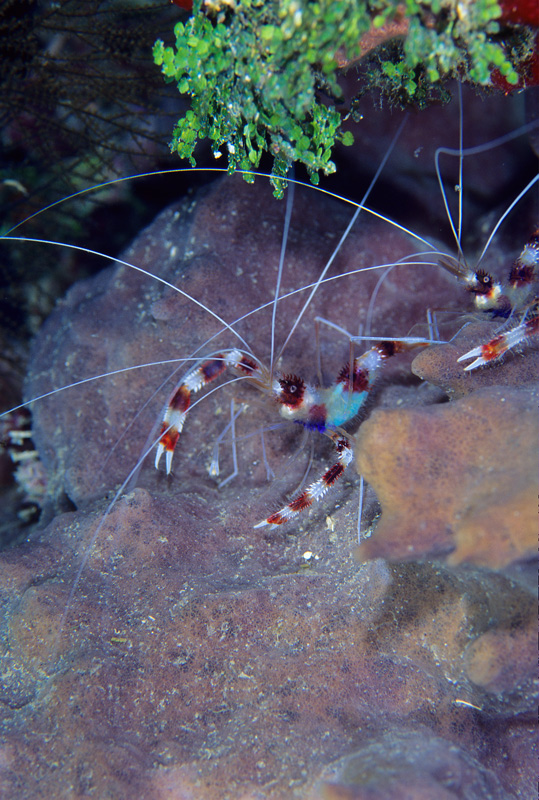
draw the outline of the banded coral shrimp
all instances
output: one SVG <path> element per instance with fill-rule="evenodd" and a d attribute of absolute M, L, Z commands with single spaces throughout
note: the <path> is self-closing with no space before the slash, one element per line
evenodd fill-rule
<path fill-rule="evenodd" d="M 265 536 L 251 527 L 266 513 L 245 499 L 250 484 L 258 486 L 266 479 L 259 435 L 246 437 L 240 428 L 240 477 L 218 490 L 207 476 L 201 442 L 212 442 L 223 428 L 228 399 L 216 391 L 190 412 L 171 484 L 150 465 L 142 474 L 137 490 L 117 501 L 103 524 L 104 501 L 95 499 L 95 475 L 140 398 L 151 395 L 143 369 L 128 372 L 112 390 L 101 380 L 55 395 L 62 402 L 47 411 L 45 400 L 35 438 L 49 425 L 54 436 L 39 447 L 46 456 L 59 459 L 67 493 L 79 507 L 55 518 L 41 542 L 25 552 L 23 568 L 5 556 L 5 574 L 22 596 L 10 617 L 10 702 L 21 706 L 46 739 L 35 773 L 37 781 L 60 781 L 66 796 L 90 792 L 127 797 L 134 784 L 140 796 L 166 796 L 166 779 L 174 782 L 178 796 L 190 789 L 196 796 L 223 797 L 223 784 L 231 795 L 261 785 L 262 796 L 287 796 L 285 787 L 299 797 L 317 768 L 357 743 L 359 727 L 375 728 L 377 723 L 366 705 L 379 703 L 380 690 L 357 678 L 364 631 L 345 625 L 360 610 L 363 625 L 372 620 L 390 579 L 380 563 L 360 569 L 347 558 L 347 517 L 356 518 L 345 502 L 328 527 L 323 507 L 299 522 L 309 540 L 300 542 L 296 533 Z M 63 371 L 67 364 L 71 381 L 134 363 L 199 357 L 195 350 L 222 324 L 176 299 L 177 292 L 143 284 L 142 297 L 124 270 L 73 289 L 35 356 L 36 368 L 57 386 L 58 372 L 43 369 L 45 354 Z M 285 208 L 282 203 L 262 219 L 249 186 L 232 182 L 215 191 L 206 205 L 183 210 L 195 221 L 189 232 L 173 239 L 170 226 L 178 221 L 173 209 L 163 221 L 152 259 L 161 269 L 173 255 L 173 248 L 185 243 L 193 269 L 184 274 L 182 288 L 225 319 L 235 319 L 272 299 Z M 451 285 L 460 309 L 462 288 L 442 272 L 440 280 L 417 273 L 417 284 L 408 264 L 405 283 L 418 306 L 403 308 L 396 269 L 382 288 L 371 333 L 381 335 L 406 335 L 430 304 L 447 306 Z M 283 293 L 316 280 L 337 238 L 326 233 L 330 210 L 296 194 L 294 206 L 301 224 L 289 236 Z M 366 309 L 378 274 L 358 300 L 345 285 L 358 277 L 341 278 L 318 297 L 286 351 L 286 371 L 311 375 L 315 370 L 312 317 L 319 315 L 357 331 L 358 304 Z M 101 487 L 108 491 L 126 479 L 126 461 L 135 464 L 164 401 L 157 398 L 139 415 L 106 464 Z M 358 253 L 366 264 L 391 264 L 418 247 L 381 222 L 386 255 L 365 240 L 349 240 L 341 257 L 347 270 Z M 49 660 L 81 553 L 101 525 L 65 623 L 54 666 Z M 266 354 L 271 311 L 268 305 L 266 326 L 253 314 L 236 327 L 250 346 Z M 332 378 L 349 356 L 348 344 L 332 336 L 323 336 L 322 365 Z M 265 436 L 268 463 L 279 464 L 290 452 L 290 440 Z M 219 284 L 215 271 L 202 260 L 207 251 L 226 272 L 226 293 L 209 294 Z M 279 319 L 294 319 L 302 301 L 295 296 L 278 306 Z M 300 570 L 302 552 L 308 547 L 320 556 L 320 570 Z M 328 671 L 324 653 L 341 681 L 336 692 L 321 685 L 320 676 Z M 265 410 L 260 411 L 250 391 L 252 428 L 269 425 Z M 366 670 L 393 689 L 387 666 L 373 661 Z M 139 240 L 124 258 L 137 266 L 149 245 Z M 158 364 L 152 386 L 163 381 L 172 368 Z M 333 457 L 330 449 L 316 460 L 317 475 Z M 237 344 L 229 338 L 209 345 L 212 352 Z M 428 698 L 434 691 L 427 679 L 415 689 Z M 412 672 L 402 662 L 398 674 L 411 680 Z M 19 752 L 33 754 L 33 744 L 26 739 Z M 343 228 L 351 213 L 334 212 Z M 44 762 L 60 763 L 60 779 Z M 98 337 L 107 319 L 107 347 Z M 269 261 L 261 264 L 254 237 Z M 236 767 L 232 776 L 223 763 L 231 758 Z M 269 204 L 269 189 L 254 190 Z M 388 314 L 399 298 L 398 319 Z M 136 331 L 125 338 L 125 319 Z M 301 702 L 302 691 L 308 695 L 309 711 Z M 340 630 L 349 642 L 336 641 Z M 429 300 L 419 293 L 427 284 Z"/>

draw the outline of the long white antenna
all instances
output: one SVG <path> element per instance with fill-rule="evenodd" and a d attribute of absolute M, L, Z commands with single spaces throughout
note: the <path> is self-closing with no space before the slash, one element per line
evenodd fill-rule
<path fill-rule="evenodd" d="M 479 258 L 476 266 L 478 266 L 484 257 L 487 250 L 493 238 L 504 220 L 521 199 L 539 179 L 539 174 L 534 176 L 534 177 L 511 203 L 509 206 L 499 219 L 491 232 Z"/>
<path fill-rule="evenodd" d="M 444 206 L 451 230 L 456 243 L 458 253 L 459 261 L 464 261 L 464 256 L 461 245 L 462 205 L 462 184 L 463 162 L 464 155 L 463 146 L 463 121 L 462 98 L 462 91 L 461 84 L 458 82 L 459 114 L 459 146 L 458 150 L 440 147 L 435 152 L 435 168 L 437 177 Z M 446 192 L 441 173 L 439 162 L 439 158 L 441 154 L 452 155 L 458 155 L 459 161 L 458 186 L 457 188 L 459 197 L 458 216 L 458 229 L 456 229 L 448 202 Z"/>
<path fill-rule="evenodd" d="M 292 211 L 293 207 L 295 183 L 291 181 L 288 185 L 286 209 L 279 262 L 278 272 L 272 311 L 271 336 L 270 371 L 273 376 L 275 334 L 275 329 L 277 306 L 279 298 L 282 276 L 284 268 L 284 262 L 289 232 Z"/>
<path fill-rule="evenodd" d="M 460 244 L 460 236 L 456 231 L 451 216 L 446 197 L 439 166 L 439 156 L 443 154 L 451 156 L 457 156 L 460 160 L 466 156 L 478 155 L 503 145 L 521 136 L 526 134 L 539 127 L 539 120 L 534 120 L 517 129 L 487 143 L 475 146 L 465 149 L 461 147 L 456 150 L 452 148 L 441 147 L 436 150 L 435 157 L 435 166 L 439 184 L 441 189 L 442 197 L 450 225 L 459 251 L 459 256 L 463 256 Z M 511 204 L 512 209 L 515 203 Z M 528 187 L 523 192 L 527 191 Z"/>
<path fill-rule="evenodd" d="M 458 240 L 457 244 L 459 253 L 462 253 L 462 248 L 461 244 L 462 240 L 463 202 L 463 162 L 464 158 L 463 153 L 463 113 L 462 90 L 462 85 L 458 81 L 459 118 L 459 170 L 458 185 L 457 189 L 458 193 Z"/>
<path fill-rule="evenodd" d="M 319 287 L 350 232 L 366 202 L 380 175 L 398 139 L 407 120 L 407 116 L 405 116 L 398 128 L 369 186 L 333 252 L 315 284 L 294 323 L 280 350 L 279 355 L 281 355 L 311 302 Z"/>

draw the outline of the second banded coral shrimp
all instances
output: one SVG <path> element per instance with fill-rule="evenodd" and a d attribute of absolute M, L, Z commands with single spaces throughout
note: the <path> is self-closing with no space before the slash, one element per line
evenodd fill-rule
<path fill-rule="evenodd" d="M 312 436 L 299 458 L 291 458 L 302 446 L 302 426 L 283 425 L 274 403 L 232 373 L 222 376 L 236 382 L 223 388 L 217 381 L 195 395 L 173 463 L 173 477 L 153 469 L 161 410 L 174 385 L 198 365 L 237 351 L 270 369 L 274 340 L 275 373 L 317 383 L 318 353 L 321 361 L 322 386 L 332 386 L 351 359 L 361 354 L 357 341 L 351 354 L 348 334 L 405 340 L 415 328 L 427 339 L 426 309 L 464 311 L 469 300 L 463 283 L 437 264 L 443 257 L 454 259 L 454 247 L 431 246 L 432 232 L 443 233 L 443 209 L 432 167 L 434 147 L 424 153 L 410 148 L 411 139 L 417 141 L 417 127 L 407 124 L 378 182 L 393 198 L 392 213 L 419 177 L 410 173 L 415 162 L 428 161 L 431 173 L 421 175 L 421 191 L 413 198 L 426 218 L 423 226 L 413 225 L 423 240 L 415 239 L 386 220 L 361 212 L 282 352 L 281 349 L 353 215 L 348 205 L 336 206 L 313 189 L 295 191 L 278 303 L 273 311 L 287 206 L 274 200 L 265 181 L 246 186 L 239 177 L 224 180 L 204 197 L 171 207 L 129 248 L 118 267 L 72 289 L 35 343 L 26 396 L 43 398 L 33 404 L 34 441 L 49 475 L 49 493 L 61 505 L 65 497 L 68 517 L 56 517 L 50 530 L 51 562 L 58 560 L 62 567 L 54 568 L 61 580 L 50 580 L 52 616 L 63 615 L 70 596 L 66 624 L 51 621 L 51 628 L 67 627 L 76 641 L 81 635 L 69 622 L 75 594 L 105 610 L 99 628 L 108 641 L 125 638 L 120 620 L 131 602 L 140 610 L 143 594 L 165 584 L 172 595 L 175 571 L 186 588 L 202 579 L 218 586 L 236 562 L 238 581 L 259 568 L 263 574 L 300 567 L 305 550 L 324 559 L 349 548 L 357 525 L 357 484 L 351 467 L 323 504 L 302 512 L 290 526 L 263 532 L 253 526 L 288 506 L 285 498 L 310 485 L 335 464 L 335 451 L 326 436 Z M 488 268 L 501 274 L 521 249 L 528 228 L 531 191 L 515 209 L 495 240 L 498 263 Z M 431 389 L 409 379 L 409 367 L 387 362 L 377 404 L 429 402 Z M 501 176 L 504 193 L 514 180 L 514 197 L 527 182 L 511 171 Z M 145 588 L 136 580 L 129 588 L 121 576 L 149 570 Z M 215 446 L 219 448 L 220 489 L 208 474 L 209 463 L 216 472 Z M 519 162 L 514 149 L 519 139 L 509 138 L 505 158 Z M 239 460 L 237 478 L 226 481 L 235 472 L 230 444 L 234 439 Z M 115 576 L 127 592 L 109 601 Z M 477 166 L 476 195 L 479 195 L 487 170 Z M 141 453 L 152 453 L 148 464 L 138 462 Z M 442 207 L 438 218 L 434 212 L 434 196 Z M 298 541 L 298 530 L 308 533 L 308 541 Z M 475 197 L 476 206 L 485 205 L 485 197 Z M 494 195 L 495 175 L 487 175 Z"/>

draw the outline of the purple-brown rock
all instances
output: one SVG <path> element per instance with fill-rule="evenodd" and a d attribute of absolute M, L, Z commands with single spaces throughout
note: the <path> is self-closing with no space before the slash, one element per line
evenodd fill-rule
<path fill-rule="evenodd" d="M 56 516 L 38 539 L 1 555 L 3 744 L 0 750 L 0 794 L 25 798 L 142 797 L 152 800 L 342 797 L 394 798 L 395 787 L 429 791 L 429 800 L 461 796 L 526 799 L 535 788 L 535 666 L 531 632 L 536 613 L 526 564 L 511 575 L 468 564 L 389 564 L 380 558 L 360 565 L 352 556 L 358 508 L 353 475 L 295 525 L 272 532 L 252 528 L 301 481 L 308 458 L 289 460 L 301 441 L 296 426 L 264 433 L 267 462 L 280 477 L 267 488 L 260 430 L 279 419 L 254 389 L 236 384 L 210 396 L 190 411 L 171 480 L 145 464 L 135 484 L 113 496 L 137 461 L 172 384 L 153 396 L 174 365 L 159 365 L 84 384 L 35 406 L 35 438 L 51 476 L 50 513 L 65 497 L 78 507 Z M 32 395 L 109 370 L 165 359 L 189 359 L 223 325 L 177 292 L 121 266 L 73 289 L 37 340 L 27 391 Z M 190 204 L 169 209 L 134 244 L 124 259 L 154 271 L 231 322 L 272 299 L 285 206 L 272 201 L 266 187 L 227 181 Z M 426 307 L 463 306 L 462 289 L 442 274 L 402 266 L 389 273 L 376 302 L 372 333 L 403 336 L 423 321 Z M 287 347 L 277 368 L 311 377 L 317 373 L 312 318 L 321 315 L 354 332 L 363 319 L 379 274 L 368 273 L 328 283 Z M 297 193 L 282 293 L 315 281 L 351 214 Z M 335 274 L 364 265 L 393 262 L 415 247 L 380 223 L 361 224 L 332 268 Z M 215 440 L 227 423 L 231 395 L 250 406 L 236 422 L 240 462 L 237 480 L 218 488 L 205 469 Z M 371 404 L 425 409 L 442 394 L 411 377 L 406 361 L 389 368 Z M 269 359 L 271 310 L 252 314 L 235 327 L 259 357 Z M 348 342 L 323 328 L 322 365 L 331 380 L 349 357 Z M 281 345 L 306 294 L 279 304 L 277 338 Z M 335 456 L 322 437 L 314 437 L 314 476 Z M 239 344 L 229 329 L 206 346 L 204 353 Z M 232 461 L 221 446 L 222 477 L 228 476 Z"/>
<path fill-rule="evenodd" d="M 493 387 L 478 390 L 457 401 L 432 407 L 374 412 L 361 428 L 357 438 L 357 469 L 375 489 L 382 507 L 382 515 L 372 536 L 360 547 L 360 557 L 385 557 L 393 559 L 448 556 L 451 563 L 466 561 L 495 568 L 532 557 L 536 551 L 537 525 L 537 452 L 538 430 L 536 390 Z"/>
<path fill-rule="evenodd" d="M 389 567 L 381 559 L 359 566 L 350 558 L 346 538 L 330 539 L 322 527 L 311 529 L 307 542 L 319 559 L 306 567 L 297 537 L 259 536 L 226 489 L 219 522 L 202 499 L 189 493 L 183 500 L 138 490 L 120 500 L 103 523 L 103 507 L 59 516 L 44 533 L 41 545 L 2 558 L 3 604 L 10 635 L 3 666 L 3 769 L 0 785 L 6 796 L 114 796 L 233 798 L 237 797 L 302 798 L 328 777 L 323 768 L 349 754 L 358 770 L 367 770 L 380 798 L 390 797 L 383 769 L 389 751 L 371 747 L 376 740 L 391 740 L 393 769 L 404 783 L 410 752 L 397 746 L 414 729 L 416 742 L 454 751 L 438 778 L 441 787 L 458 783 L 469 792 L 479 784 L 496 789 L 495 797 L 526 797 L 535 775 L 528 738 L 533 730 L 535 660 L 529 637 L 536 606 L 528 590 L 496 573 L 414 564 Z M 519 647 L 519 672 L 485 680 L 479 666 L 485 639 L 494 635 Z M 77 565 L 71 561 L 72 547 L 85 548 L 100 523 L 101 530 L 65 619 L 63 614 Z M 499 755 L 517 734 L 521 739 L 519 775 Z"/>

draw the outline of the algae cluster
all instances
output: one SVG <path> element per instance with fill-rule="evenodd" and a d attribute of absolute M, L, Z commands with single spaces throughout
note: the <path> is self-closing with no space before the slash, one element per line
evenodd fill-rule
<path fill-rule="evenodd" d="M 377 58 L 371 56 L 360 93 L 377 86 L 397 105 L 412 104 L 422 107 L 434 97 L 444 98 L 444 82 L 453 76 L 486 87 L 496 69 L 511 86 L 519 82 L 517 62 L 527 54 L 525 29 L 511 39 L 499 22 L 502 12 L 496 0 L 431 0 L 427 2 L 383 0 L 368 3 L 349 0 L 194 0 L 191 16 L 175 25 L 175 46 L 166 46 L 160 39 L 154 45 L 154 58 L 168 81 L 175 82 L 181 94 L 190 97 L 190 107 L 176 124 L 170 148 L 195 166 L 195 147 L 200 140 L 210 139 L 215 158 L 227 154 L 229 170 L 256 170 L 265 151 L 273 157 L 272 174 L 277 197 L 282 193 L 283 179 L 292 163 L 303 164 L 313 183 L 318 183 L 320 173 L 329 174 L 335 171 L 332 153 L 335 143 L 353 144 L 351 132 L 342 130 L 342 123 L 354 109 L 354 100 L 346 102 L 338 79 L 338 67 L 348 67 L 374 48 Z M 367 44 L 375 38 L 377 47 Z"/>

